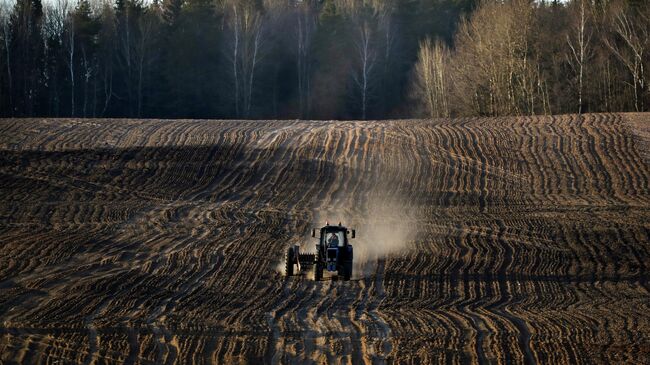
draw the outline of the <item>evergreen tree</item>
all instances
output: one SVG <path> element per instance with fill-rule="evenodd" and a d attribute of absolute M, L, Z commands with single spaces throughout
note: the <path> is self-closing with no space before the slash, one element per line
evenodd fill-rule
<path fill-rule="evenodd" d="M 42 85 L 44 46 L 42 39 L 43 6 L 40 0 L 17 0 L 10 21 L 10 45 L 12 58 L 7 61 L 11 64 L 13 80 L 12 114 L 19 116 L 33 115 L 38 108 L 42 89 Z"/>

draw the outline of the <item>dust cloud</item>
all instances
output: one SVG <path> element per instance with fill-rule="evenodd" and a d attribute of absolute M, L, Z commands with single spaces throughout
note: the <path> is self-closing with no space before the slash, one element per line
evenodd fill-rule
<path fill-rule="evenodd" d="M 359 263 L 364 263 L 377 260 L 392 255 L 397 255 L 405 253 L 409 248 L 409 243 L 416 237 L 416 228 L 413 223 L 414 219 L 404 205 L 396 202 L 370 204 L 363 220 L 357 223 L 357 239 L 352 241 L 354 245 L 355 260 Z"/>
<path fill-rule="evenodd" d="M 354 262 L 353 277 L 358 278 L 371 275 L 375 272 L 378 261 L 392 256 L 398 256 L 408 253 L 412 248 L 418 232 L 416 211 L 403 202 L 404 200 L 381 194 L 372 194 L 368 196 L 369 201 L 364 205 L 363 209 L 356 209 L 352 211 L 333 210 L 327 213 L 315 215 L 317 224 L 324 224 L 329 218 L 329 224 L 336 224 L 340 222 L 345 226 L 356 231 L 356 238 L 349 241 L 354 248 Z"/>

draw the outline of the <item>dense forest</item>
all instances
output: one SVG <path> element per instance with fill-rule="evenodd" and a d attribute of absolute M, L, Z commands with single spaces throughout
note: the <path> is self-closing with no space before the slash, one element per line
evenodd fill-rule
<path fill-rule="evenodd" d="M 0 3 L 0 116 L 191 118 L 370 119 L 424 117 L 524 115 L 616 111 L 647 111 L 650 107 L 650 7 L 647 0 L 576 0 L 567 2 L 518 0 L 158 0 L 16 0 Z"/>

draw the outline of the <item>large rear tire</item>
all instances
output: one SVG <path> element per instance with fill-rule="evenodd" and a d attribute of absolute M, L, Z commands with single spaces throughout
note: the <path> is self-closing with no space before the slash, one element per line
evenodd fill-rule
<path fill-rule="evenodd" d="M 317 262 L 314 266 L 314 280 L 317 281 L 321 281 L 323 277 L 323 267 L 321 263 L 319 262 Z"/>
<path fill-rule="evenodd" d="M 285 259 L 285 275 L 288 276 L 292 276 L 294 275 L 294 271 L 295 255 L 294 247 L 289 247 L 286 254 Z"/>
<path fill-rule="evenodd" d="M 353 266 L 352 263 L 352 261 L 348 261 L 344 263 L 343 277 L 344 281 L 348 281 L 351 279 Z"/>

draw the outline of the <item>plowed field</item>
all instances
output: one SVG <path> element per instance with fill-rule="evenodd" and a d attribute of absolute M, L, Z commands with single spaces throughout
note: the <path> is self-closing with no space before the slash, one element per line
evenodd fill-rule
<path fill-rule="evenodd" d="M 650 114 L 599 114 L 582 116 L 373 122 L 86 120 L 22 119 L 0 120 L 0 363 L 95 364 L 252 363 L 650 363 Z M 296 243 L 313 252 L 311 229 L 328 221 L 356 228 L 354 275 L 349 283 L 329 278 L 315 283 L 309 274 L 286 278 L 281 269 L 285 248 Z"/>

